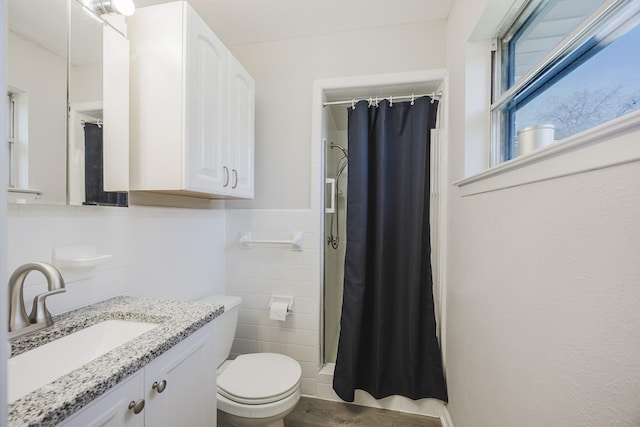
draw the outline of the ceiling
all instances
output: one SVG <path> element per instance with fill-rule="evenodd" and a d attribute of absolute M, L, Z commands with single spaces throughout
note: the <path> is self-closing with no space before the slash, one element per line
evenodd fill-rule
<path fill-rule="evenodd" d="M 342 32 L 432 20 L 442 20 L 447 18 L 454 0 L 282 0 L 188 0 L 193 7 L 227 46 L 239 45 Z M 137 8 L 166 2 L 169 0 L 134 0 Z"/>
<path fill-rule="evenodd" d="M 434 20 L 446 20 L 455 0 L 255 0 L 187 0 L 227 46 L 233 46 L 344 32 Z M 435 92 L 439 90 L 439 82 L 389 87 L 362 88 L 356 94 L 352 88 L 346 94 L 339 90 L 326 92 L 327 100 L 336 100 L 349 99 L 354 96 L 368 97 L 373 96 L 406 95 Z M 346 129 L 346 105 L 329 107 L 338 130 Z M 168 2 L 173 0 L 134 0 L 137 8 Z"/>

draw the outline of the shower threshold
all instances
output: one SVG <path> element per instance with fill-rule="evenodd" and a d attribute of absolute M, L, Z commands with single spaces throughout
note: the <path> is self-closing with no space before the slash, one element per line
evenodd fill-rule
<path fill-rule="evenodd" d="M 335 363 L 327 363 L 320 369 L 319 374 L 320 375 L 324 375 L 333 376 L 334 374 L 335 367 Z"/>

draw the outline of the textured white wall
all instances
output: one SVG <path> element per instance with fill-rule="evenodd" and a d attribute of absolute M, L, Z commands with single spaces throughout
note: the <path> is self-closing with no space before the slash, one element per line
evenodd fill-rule
<path fill-rule="evenodd" d="M 504 190 L 461 198 L 456 187 L 451 186 L 449 212 L 447 323 L 447 376 L 450 400 L 448 409 L 456 427 L 533 426 L 640 426 L 640 366 L 637 362 L 640 355 L 640 266 L 637 255 L 640 251 L 640 164 L 634 163 Z M 478 58 L 467 42 L 485 7 L 495 7 L 495 1 L 458 0 L 448 22 L 447 60 L 450 73 L 450 183 L 463 177 L 469 162 L 483 163 L 485 159 L 469 158 L 469 152 L 483 152 L 468 144 L 478 137 L 466 132 L 464 123 L 471 127 L 466 109 L 475 102 L 467 98 L 475 93 L 470 76 Z M 626 137 L 638 140 L 638 133 Z"/>
<path fill-rule="evenodd" d="M 143 207 L 137 206 L 126 208 L 96 207 L 63 207 L 24 205 L 8 205 L 8 276 L 18 265 L 35 261 L 52 262 L 53 247 L 80 244 L 95 244 L 99 254 L 114 254 L 111 261 L 98 267 L 95 277 L 67 284 L 67 292 L 47 299 L 47 303 L 53 315 L 118 295 L 128 295 L 178 299 L 193 299 L 208 293 L 225 293 L 225 212 L 222 208 L 209 210 Z M 35 295 L 47 289 L 43 276 L 37 273 L 28 275 L 25 287 L 25 300 L 29 301 Z"/>
<path fill-rule="evenodd" d="M 640 164 L 634 164 L 456 200 L 452 207 L 452 231 L 450 267 L 447 366 L 451 395 L 450 411 L 457 427 L 510 425 L 527 426 L 552 425 L 575 426 L 597 426 L 606 425 L 637 426 L 640 422 L 639 391 L 640 368 L 637 362 L 640 352 L 640 290 L 638 286 L 640 271 L 637 255 L 640 251 L 640 190 L 637 181 L 640 176 Z"/>
<path fill-rule="evenodd" d="M 312 84 L 315 79 L 444 68 L 445 62 L 445 21 L 412 23 L 411 24 L 311 37 L 231 47 L 232 51 L 256 80 L 256 172 L 256 199 L 251 202 L 232 202 L 227 205 L 235 208 L 304 209 L 311 207 L 310 184 L 317 176 L 310 173 L 312 139 L 311 130 L 311 110 Z"/>

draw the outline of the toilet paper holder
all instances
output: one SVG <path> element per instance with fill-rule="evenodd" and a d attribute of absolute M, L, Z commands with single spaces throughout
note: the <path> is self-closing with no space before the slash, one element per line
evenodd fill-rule
<path fill-rule="evenodd" d="M 273 303 L 276 302 L 282 302 L 287 304 L 287 314 L 293 313 L 293 309 L 294 297 L 292 296 L 272 295 L 269 303 L 268 306 L 269 310 L 271 308 Z"/>

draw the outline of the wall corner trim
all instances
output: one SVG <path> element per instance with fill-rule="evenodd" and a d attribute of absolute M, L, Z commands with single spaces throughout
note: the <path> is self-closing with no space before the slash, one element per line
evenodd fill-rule
<path fill-rule="evenodd" d="M 446 405 L 443 405 L 442 408 L 440 418 L 443 427 L 454 427 L 454 425 L 449 412 Z"/>

